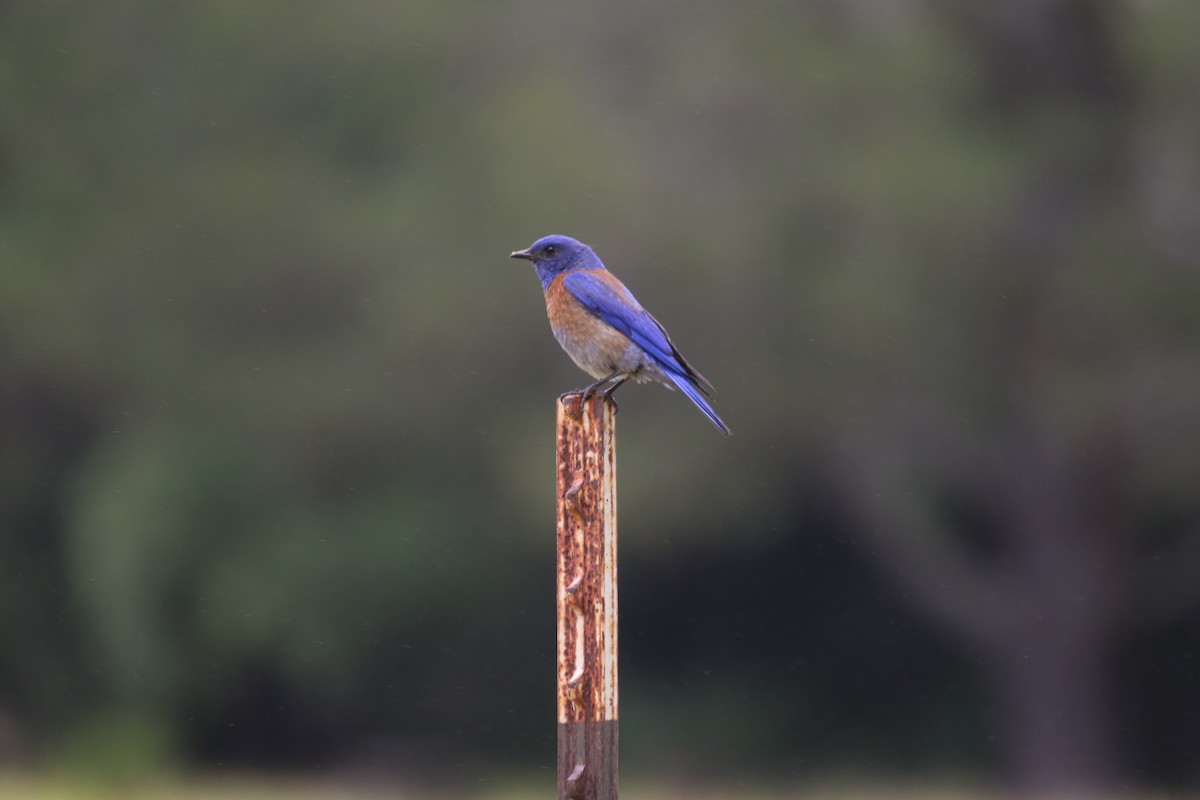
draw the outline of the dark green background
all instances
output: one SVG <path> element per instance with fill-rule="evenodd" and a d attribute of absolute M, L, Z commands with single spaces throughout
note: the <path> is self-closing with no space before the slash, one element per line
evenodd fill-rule
<path fill-rule="evenodd" d="M 719 389 L 716 406 L 736 434 L 724 441 L 680 395 L 638 386 L 620 392 L 622 764 L 629 773 L 806 778 L 840 774 L 955 776 L 1028 785 L 1197 785 L 1200 525 L 1200 15 L 1194 2 L 621 2 L 592 5 L 529 2 L 2 3 L 0 23 L 0 759 L 132 769 L 162 765 L 331 766 L 443 777 L 553 765 L 553 397 L 586 381 L 551 340 L 534 275 L 506 254 L 551 231 L 589 241 Z"/>

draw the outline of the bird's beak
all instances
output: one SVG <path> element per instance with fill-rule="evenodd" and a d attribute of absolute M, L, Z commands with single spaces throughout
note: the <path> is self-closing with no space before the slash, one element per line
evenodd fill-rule
<path fill-rule="evenodd" d="M 532 261 L 535 259 L 529 250 L 515 250 L 510 255 L 511 258 L 517 258 Z"/>

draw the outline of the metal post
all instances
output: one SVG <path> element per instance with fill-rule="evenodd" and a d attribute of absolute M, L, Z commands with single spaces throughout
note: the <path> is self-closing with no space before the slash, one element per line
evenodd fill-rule
<path fill-rule="evenodd" d="M 557 641 L 558 796 L 560 800 L 615 800 L 617 796 L 618 731 L 617 702 L 617 558 L 615 404 L 610 398 L 595 396 L 582 405 L 578 393 L 560 397 L 557 404 Z"/>

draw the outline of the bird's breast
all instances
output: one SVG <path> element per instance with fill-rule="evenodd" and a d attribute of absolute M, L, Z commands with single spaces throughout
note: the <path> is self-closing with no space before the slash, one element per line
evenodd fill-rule
<path fill-rule="evenodd" d="M 628 337 L 585 309 L 563 285 L 564 275 L 559 274 L 550 282 L 545 293 L 547 313 L 555 338 L 580 368 L 597 378 L 603 377 L 616 370 L 635 368 L 636 347 Z"/>

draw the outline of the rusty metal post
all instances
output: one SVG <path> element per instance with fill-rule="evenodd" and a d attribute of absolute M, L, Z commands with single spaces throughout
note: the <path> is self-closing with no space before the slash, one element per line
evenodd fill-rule
<path fill-rule="evenodd" d="M 596 396 L 582 405 L 578 393 L 560 397 L 557 404 L 557 644 L 558 796 L 560 800 L 615 800 L 617 796 L 618 733 L 617 698 L 617 553 L 615 403 L 609 398 Z"/>

